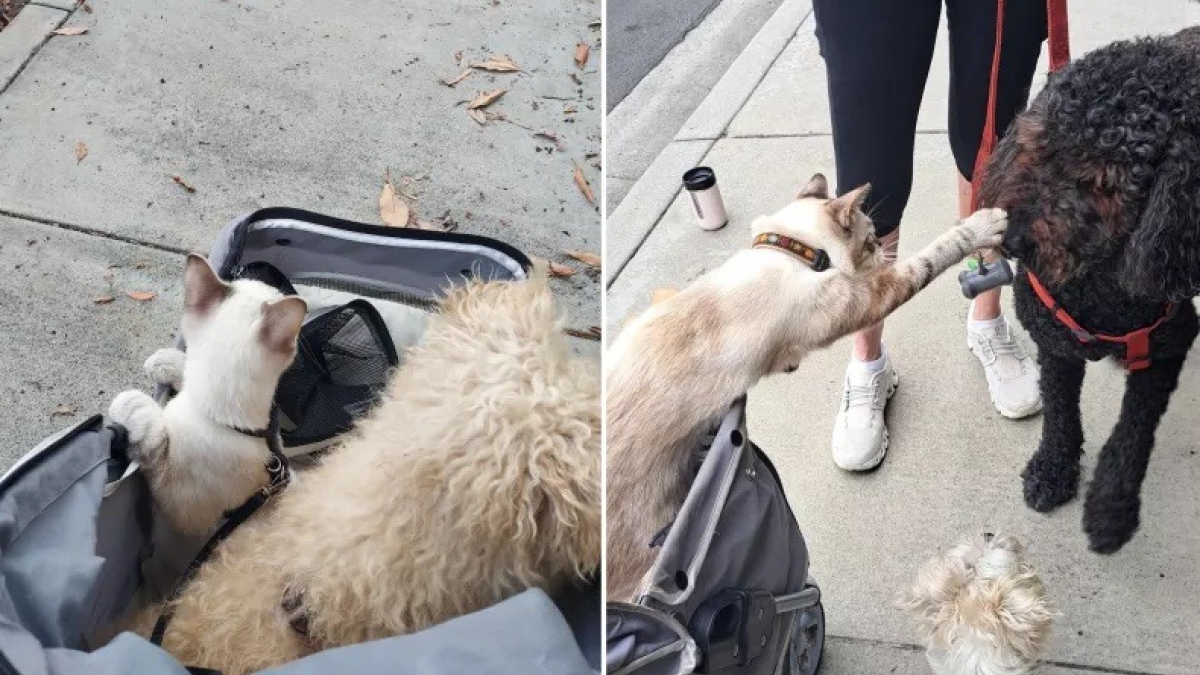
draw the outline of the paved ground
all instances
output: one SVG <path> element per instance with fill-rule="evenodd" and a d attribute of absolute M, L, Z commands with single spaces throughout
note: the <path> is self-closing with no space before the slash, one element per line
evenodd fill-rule
<path fill-rule="evenodd" d="M 607 117 L 605 195 L 608 212 L 612 213 L 662 150 L 669 145 L 680 129 L 779 6 L 783 0 L 722 0 L 676 44 L 674 33 L 653 35 L 661 44 L 646 38 L 627 40 L 618 26 L 660 11 L 657 3 L 620 0 L 609 3 L 607 35 L 612 46 L 623 40 L 621 48 L 610 46 L 606 72 L 609 110 Z M 622 91 L 616 82 L 630 62 L 654 68 L 650 72 L 641 74 L 632 91 Z M 687 4 L 686 17 L 709 4 L 709 0 Z M 681 32 L 687 24 L 664 17 L 662 21 Z"/>
<path fill-rule="evenodd" d="M 465 0 L 361 1 L 337 8 L 316 0 L 253 2 L 90 1 L 94 14 L 75 9 L 75 0 L 36 0 L 0 36 L 0 338 L 0 395 L 8 402 L 0 419 L 0 469 L 55 429 L 104 409 L 115 391 L 141 383 L 140 362 L 153 349 L 168 343 L 178 318 L 181 252 L 207 250 L 219 226 L 239 214 L 270 205 L 290 205 L 366 222 L 378 222 L 377 201 L 384 173 L 421 178 L 405 189 L 418 197 L 415 208 L 428 219 L 448 212 L 462 231 L 502 238 L 531 255 L 569 263 L 562 250 L 601 251 L 598 207 L 587 203 L 571 178 L 574 163 L 599 192 L 600 111 L 600 5 L 592 0 Z M 600 284 L 582 272 L 554 282 L 573 327 L 598 325 Z M 517 74 L 475 73 L 452 89 L 438 82 L 461 72 L 454 53 L 476 63 L 492 53 L 509 55 L 524 71 Z M 480 126 L 466 115 L 463 101 L 497 87 L 511 90 L 490 109 L 510 118 Z M 593 47 L 587 67 L 578 69 L 572 57 L 580 40 Z M 140 304 L 123 296 L 129 289 L 158 292 L 156 300 Z M 50 35 L 58 26 L 89 28 L 83 36 Z M 197 189 L 190 195 L 169 179 L 176 173 Z M 559 135 L 561 146 L 532 135 L 542 129 Z M 579 352 L 598 354 L 597 343 L 577 340 Z M 110 305 L 92 303 L 102 293 L 117 296 Z M 75 147 L 85 142 L 89 154 L 77 162 Z"/>
<path fill-rule="evenodd" d="M 889 415 L 893 447 L 883 468 L 868 475 L 848 475 L 833 467 L 827 447 L 849 345 L 845 341 L 807 360 L 795 375 L 770 379 L 751 392 L 750 428 L 780 469 L 813 556 L 813 574 L 824 588 L 831 640 L 826 675 L 927 672 L 907 621 L 889 602 L 924 560 L 970 533 L 1002 529 L 1023 535 L 1063 616 L 1057 627 L 1048 672 L 1192 675 L 1200 671 L 1200 585 L 1195 572 L 1200 553 L 1200 457 L 1199 376 L 1186 376 L 1161 427 L 1143 494 L 1143 527 L 1119 555 L 1104 558 L 1087 552 L 1078 500 L 1047 517 L 1023 506 L 1018 475 L 1039 437 L 1039 419 L 1017 422 L 1001 419 L 987 400 L 983 377 L 964 345 L 965 304 L 949 274 L 893 316 L 886 337 L 902 380 Z M 747 243 L 750 219 L 786 204 L 804 176 L 834 169 L 823 68 L 818 58 L 808 0 L 786 0 L 688 123 L 638 181 L 608 220 L 608 335 L 630 311 L 645 307 L 654 288 L 684 285 Z M 952 223 L 955 206 L 953 167 L 944 131 L 948 72 L 942 43 L 929 81 L 916 152 L 916 183 L 906 219 L 902 255 L 914 251 Z M 1133 4 L 1116 0 L 1071 3 L 1072 45 L 1076 54 L 1119 37 L 1173 30 L 1199 18 L 1180 3 Z M 1108 364 L 1091 365 L 1083 399 L 1088 469 L 1117 415 L 1124 375 Z M 730 226 L 715 233 L 700 232 L 678 190 L 679 172 L 701 162 L 716 168 L 731 216 Z"/>

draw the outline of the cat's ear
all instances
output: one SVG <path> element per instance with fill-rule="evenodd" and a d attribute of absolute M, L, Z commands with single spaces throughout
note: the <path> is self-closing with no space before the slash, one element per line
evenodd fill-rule
<path fill-rule="evenodd" d="M 294 351 L 297 338 L 307 312 L 307 305 L 301 297 L 289 296 L 278 300 L 263 303 L 262 325 L 260 335 L 263 343 L 268 349 L 281 353 L 289 354 Z"/>
<path fill-rule="evenodd" d="M 813 175 L 805 186 L 801 190 L 795 199 L 815 198 L 822 199 L 829 199 L 829 190 L 827 180 L 823 174 L 819 173 Z"/>
<path fill-rule="evenodd" d="M 205 314 L 215 308 L 228 293 L 229 287 L 217 275 L 205 258 L 195 254 L 189 254 L 186 261 L 185 274 L 185 310 L 190 313 Z"/>
<path fill-rule="evenodd" d="M 854 214 L 860 211 L 871 189 L 871 185 L 867 183 L 830 202 L 826 205 L 834 219 L 842 228 L 848 232 L 852 230 L 855 222 Z"/>

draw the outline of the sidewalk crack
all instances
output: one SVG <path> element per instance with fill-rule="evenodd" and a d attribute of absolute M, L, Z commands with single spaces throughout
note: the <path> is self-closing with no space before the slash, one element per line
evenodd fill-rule
<path fill-rule="evenodd" d="M 50 219 L 12 211 L 0 207 L 0 216 L 16 219 L 77 233 L 111 240 L 173 254 L 186 255 L 191 251 L 171 246 L 121 235 L 58 220 Z"/>

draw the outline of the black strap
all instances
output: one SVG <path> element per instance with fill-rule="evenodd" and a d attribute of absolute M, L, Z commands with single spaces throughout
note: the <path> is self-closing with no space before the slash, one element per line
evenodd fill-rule
<path fill-rule="evenodd" d="M 288 457 L 283 453 L 279 432 L 278 412 L 273 407 L 268 428 L 264 430 L 246 430 L 230 427 L 241 433 L 265 439 L 271 454 L 266 466 L 269 476 L 268 484 L 256 491 L 241 505 L 225 514 L 225 519 L 192 560 L 167 597 L 164 609 L 154 627 L 150 641 L 160 647 L 174 612 L 172 603 L 195 576 L 199 569 L 211 556 L 217 547 L 222 542 L 239 526 L 253 515 L 262 505 L 285 488 L 290 480 Z"/>

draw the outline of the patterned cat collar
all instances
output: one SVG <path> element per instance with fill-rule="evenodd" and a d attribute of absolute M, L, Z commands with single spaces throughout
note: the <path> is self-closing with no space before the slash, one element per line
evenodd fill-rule
<path fill-rule="evenodd" d="M 791 237 L 775 233 L 762 233 L 755 237 L 752 247 L 768 247 L 782 250 L 794 255 L 810 266 L 814 270 L 820 272 L 827 270 L 831 266 L 828 254 L 823 250 L 811 247 Z"/>

